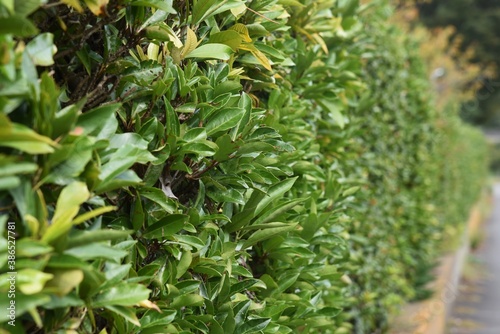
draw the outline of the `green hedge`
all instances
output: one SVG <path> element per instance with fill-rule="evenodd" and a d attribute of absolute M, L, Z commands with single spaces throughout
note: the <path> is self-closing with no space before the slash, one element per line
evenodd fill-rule
<path fill-rule="evenodd" d="M 462 224 L 486 179 L 486 145 L 480 133 L 460 123 L 454 105 L 439 111 L 432 106 L 432 91 L 415 45 L 387 22 L 390 9 L 384 2 L 374 1 L 364 6 L 353 0 L 170 1 L 166 0 L 98 0 L 47 2 L 34 0 L 0 2 L 0 212 L 1 274 L 0 293 L 8 296 L 10 271 L 16 271 L 15 299 L 1 298 L 0 309 L 5 310 L 15 300 L 16 326 L 11 326 L 8 312 L 0 312 L 0 320 L 7 332 L 132 333 L 350 333 L 384 332 L 389 315 L 404 301 L 422 295 L 431 266 L 450 228 Z M 15 265 L 8 244 L 15 231 Z"/>

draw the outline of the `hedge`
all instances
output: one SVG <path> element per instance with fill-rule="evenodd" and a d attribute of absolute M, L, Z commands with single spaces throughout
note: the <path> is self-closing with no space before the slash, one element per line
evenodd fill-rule
<path fill-rule="evenodd" d="M 0 244 L 0 310 L 0 319 L 5 333 L 381 333 L 387 330 L 389 316 L 406 300 L 423 296 L 433 262 L 453 229 L 461 225 L 484 184 L 487 173 L 486 143 L 479 132 L 462 124 L 452 103 L 442 110 L 434 108 L 432 90 L 415 44 L 388 22 L 390 8 L 383 0 L 361 5 L 355 0 L 228 0 L 220 1 L 122 0 L 4 1 L 0 1 Z M 15 317 L 4 311 L 15 304 Z M 14 271 L 15 285 L 9 283 Z"/>

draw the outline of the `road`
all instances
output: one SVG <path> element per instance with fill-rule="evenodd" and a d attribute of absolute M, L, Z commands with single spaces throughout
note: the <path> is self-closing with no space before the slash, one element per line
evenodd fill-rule
<path fill-rule="evenodd" d="M 485 231 L 485 240 L 478 250 L 472 253 L 463 278 L 449 319 L 448 334 L 500 334 L 500 183 L 496 183 L 494 187 L 494 206 L 491 217 L 486 223 L 484 227 Z"/>

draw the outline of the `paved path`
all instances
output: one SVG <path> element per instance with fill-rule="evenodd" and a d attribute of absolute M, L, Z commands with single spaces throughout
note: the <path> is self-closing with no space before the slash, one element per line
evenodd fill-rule
<path fill-rule="evenodd" d="M 471 254 L 472 264 L 467 267 L 468 274 L 466 274 L 459 288 L 457 297 L 452 311 L 450 316 L 448 330 L 448 334 L 500 334 L 500 182 L 494 185 L 494 207 L 491 217 L 485 226 L 485 239 L 483 245 L 476 251 Z"/>

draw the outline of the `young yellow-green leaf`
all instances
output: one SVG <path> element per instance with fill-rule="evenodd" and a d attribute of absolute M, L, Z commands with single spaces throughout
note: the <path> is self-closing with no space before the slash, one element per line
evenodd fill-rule
<path fill-rule="evenodd" d="M 251 37 L 250 37 L 248 29 L 244 24 L 238 23 L 228 29 L 233 30 L 237 32 L 240 36 L 244 42 L 251 43 L 252 41 Z"/>
<path fill-rule="evenodd" d="M 183 59 L 186 55 L 190 54 L 193 50 L 195 50 L 199 43 L 197 39 L 196 35 L 188 26 L 186 34 L 186 40 L 183 48 L 181 52 L 181 59 Z"/>
<path fill-rule="evenodd" d="M 54 64 L 53 55 L 57 52 L 57 48 L 53 42 L 53 34 L 49 33 L 43 33 L 38 35 L 26 45 L 26 51 L 29 55 L 35 65 L 44 66 L 49 66 Z"/>
<path fill-rule="evenodd" d="M 83 11 L 83 9 L 81 5 L 79 0 L 62 0 L 60 1 L 74 8 L 80 13 L 84 12 Z"/>
<path fill-rule="evenodd" d="M 244 2 L 237 7 L 232 8 L 230 9 L 232 14 L 236 17 L 240 16 L 241 15 L 247 10 L 247 7 Z"/>
<path fill-rule="evenodd" d="M 185 58 L 191 58 L 210 59 L 229 60 L 233 52 L 232 48 L 224 44 L 210 43 L 211 44 L 206 44 L 199 47 L 194 50 L 185 56 Z"/>
<path fill-rule="evenodd" d="M 23 269 L 18 272 L 16 278 L 16 285 L 22 293 L 26 295 L 30 295 L 35 294 L 41 292 L 44 287 L 46 283 L 54 277 L 52 274 L 45 273 L 35 269 L 27 268 L 28 269 Z"/>
<path fill-rule="evenodd" d="M 110 0 L 84 0 L 87 6 L 95 16 L 100 16 L 106 13 L 106 7 L 109 1 Z"/>
<path fill-rule="evenodd" d="M 101 207 L 91 211 L 85 213 L 77 217 L 73 220 L 73 225 L 77 225 L 82 223 L 93 218 L 101 215 L 105 213 L 113 211 L 117 209 L 117 207 L 113 206 L 104 206 L 106 207 Z"/>
<path fill-rule="evenodd" d="M 272 70 L 271 64 L 268 58 L 258 49 L 252 44 L 250 43 L 243 43 L 240 45 L 240 49 L 248 51 L 252 52 L 251 53 L 258 61 L 263 67 L 270 71 Z"/>
<path fill-rule="evenodd" d="M 52 221 L 52 223 L 42 237 L 43 242 L 50 243 L 59 237 L 69 232 L 72 226 L 72 221 L 79 211 L 81 203 L 82 204 L 89 199 L 90 194 L 85 183 L 81 182 L 74 182 L 63 188 L 57 201 L 56 209 Z"/>
<path fill-rule="evenodd" d="M 227 45 L 232 48 L 233 51 L 237 51 L 239 47 L 243 40 L 242 36 L 236 31 L 232 30 L 225 30 L 227 31 L 218 32 L 211 35 L 208 43 L 216 43 L 223 44 Z"/>
<path fill-rule="evenodd" d="M 79 269 L 52 269 L 48 272 L 53 275 L 52 279 L 45 284 L 45 289 L 54 293 L 59 296 L 63 296 L 68 294 L 70 292 L 82 282 L 84 277 L 83 271 Z"/>

